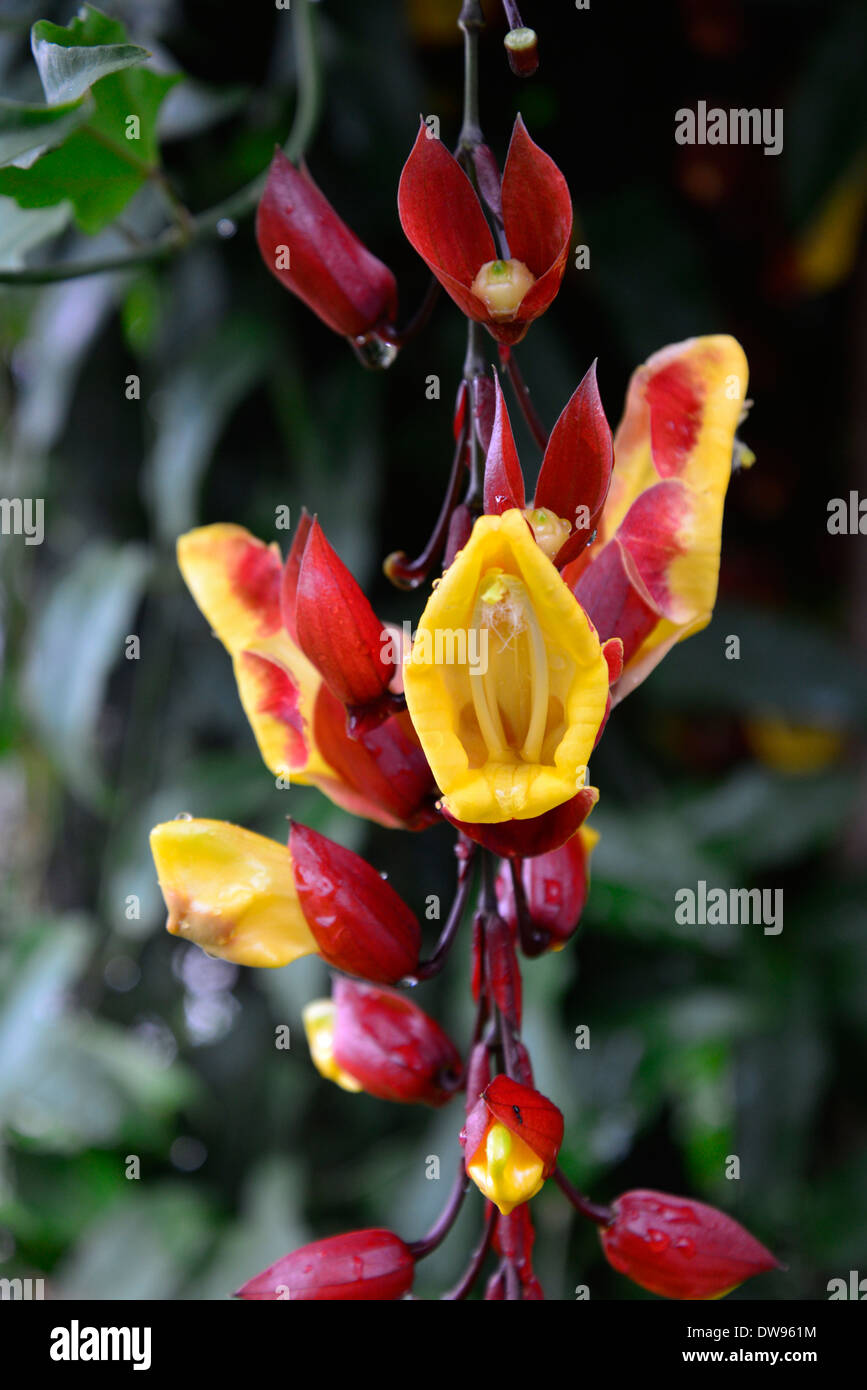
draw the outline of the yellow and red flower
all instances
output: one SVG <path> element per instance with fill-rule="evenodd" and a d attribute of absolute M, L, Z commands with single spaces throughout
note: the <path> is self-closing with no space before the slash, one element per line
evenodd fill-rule
<path fill-rule="evenodd" d="M 364 859 L 305 826 L 293 825 L 288 848 L 268 838 L 223 821 L 181 818 L 160 824 L 151 833 L 151 848 L 168 913 L 167 931 L 202 947 L 207 953 L 242 965 L 276 968 L 315 952 L 334 967 L 379 983 L 393 983 L 416 969 L 422 936 L 417 919 L 393 888 Z"/>
<path fill-rule="evenodd" d="M 328 544 L 317 525 L 305 514 L 299 524 L 285 566 L 276 544 L 266 545 L 241 527 L 224 523 L 187 532 L 178 542 L 178 560 L 185 581 L 211 627 L 230 653 L 240 697 L 265 763 L 273 773 L 299 784 L 313 784 L 343 808 L 391 827 L 421 828 L 434 820 L 431 773 L 406 711 L 389 714 L 380 704 L 377 723 L 350 737 L 343 696 L 374 696 L 385 691 L 391 668 L 380 660 L 386 634 L 351 575 Z M 332 641 L 323 640 L 324 625 L 318 615 L 328 599 Z M 325 668 L 321 672 L 310 655 Z"/>
<path fill-rule="evenodd" d="M 537 1091 L 504 1075 L 498 1075 L 490 1082 L 468 1114 L 461 1138 L 465 1153 L 466 1172 L 483 1194 L 493 1201 L 503 1216 L 535 1196 L 554 1170 L 563 1136 L 563 1116 L 556 1106 Z"/>

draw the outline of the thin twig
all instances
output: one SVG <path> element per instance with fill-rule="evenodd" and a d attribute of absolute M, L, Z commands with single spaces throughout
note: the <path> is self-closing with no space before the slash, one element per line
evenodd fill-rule
<path fill-rule="evenodd" d="M 496 1224 L 497 1215 L 493 1204 L 488 1202 L 486 1206 L 486 1225 L 483 1239 L 477 1247 L 463 1276 L 450 1292 L 442 1296 L 442 1301 L 460 1301 L 467 1297 L 480 1273 L 491 1244 Z"/>
<path fill-rule="evenodd" d="M 609 1226 L 614 1219 L 614 1213 L 611 1208 L 600 1204 L 596 1204 L 582 1194 L 574 1187 L 559 1167 L 554 1170 L 553 1178 L 570 1203 L 582 1216 L 601 1226 Z"/>
<path fill-rule="evenodd" d="M 504 347 L 500 353 L 501 362 L 507 373 L 515 394 L 516 399 L 532 435 L 535 441 L 543 453 L 547 449 L 549 434 L 531 399 L 529 391 L 519 367 L 513 351 L 510 347 Z"/>
<path fill-rule="evenodd" d="M 465 1170 L 463 1157 L 459 1164 L 457 1174 L 446 1204 L 427 1234 L 419 1240 L 408 1244 L 413 1258 L 417 1261 L 432 1253 L 443 1241 L 451 1229 L 459 1213 L 470 1184 L 470 1179 Z"/>

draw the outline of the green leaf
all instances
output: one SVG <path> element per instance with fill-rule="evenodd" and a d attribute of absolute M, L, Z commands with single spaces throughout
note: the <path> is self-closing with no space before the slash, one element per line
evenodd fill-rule
<path fill-rule="evenodd" d="M 72 216 L 72 206 L 67 200 L 49 208 L 30 210 L 20 208 L 14 199 L 2 197 L 0 201 L 0 268 L 13 269 L 22 267 L 27 253 L 43 242 L 63 231 Z"/>
<path fill-rule="evenodd" d="M 95 764 L 95 732 L 108 674 L 123 652 L 123 642 L 142 592 L 150 562 L 147 553 L 139 546 L 112 547 L 100 545 L 86 550 L 60 580 L 37 621 L 23 677 L 23 703 L 37 731 L 70 784 L 84 800 L 97 804 L 105 796 L 104 781 Z"/>
<path fill-rule="evenodd" d="M 159 166 L 156 126 L 158 111 L 169 90 L 180 80 L 178 75 L 156 73 L 138 66 L 151 56 L 146 50 L 125 43 L 124 26 L 87 5 L 67 29 L 41 20 L 33 29 L 34 52 L 49 103 L 70 102 L 91 89 L 92 101 L 86 123 L 71 132 L 58 148 L 49 150 L 28 168 L 0 169 L 0 195 L 11 196 L 25 208 L 49 207 L 68 198 L 73 203 L 77 225 L 85 232 L 95 234 L 113 220 Z"/>
<path fill-rule="evenodd" d="M 79 99 L 55 105 L 30 104 L 0 99 L 0 166 L 16 161 L 22 167 L 28 167 L 45 149 L 58 145 L 75 129 L 85 122 L 93 109 L 91 100 Z M 31 158 L 26 161 L 21 157 L 29 153 Z"/>
<path fill-rule="evenodd" d="M 148 50 L 125 42 L 126 36 L 123 24 L 111 19 L 93 6 L 84 5 L 76 18 L 66 28 L 45 20 L 35 23 L 31 32 L 32 49 L 47 101 L 51 104 L 75 100 L 96 82 L 109 75 L 144 62 L 151 56 Z"/>

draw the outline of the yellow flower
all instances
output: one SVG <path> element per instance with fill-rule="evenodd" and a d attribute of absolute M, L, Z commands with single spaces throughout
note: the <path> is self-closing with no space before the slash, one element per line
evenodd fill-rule
<path fill-rule="evenodd" d="M 284 845 L 230 823 L 214 820 L 178 819 L 159 825 L 151 832 L 150 842 L 160 885 L 169 913 L 167 930 L 202 947 L 209 954 L 244 966 L 280 967 L 319 949 L 302 912 L 296 889 L 292 857 Z"/>
<path fill-rule="evenodd" d="M 406 700 L 416 731 L 441 791 L 446 810 L 458 820 L 487 824 L 536 817 L 572 798 L 585 784 L 586 766 L 605 712 L 609 673 L 596 631 L 555 568 L 537 544 L 521 511 L 511 510 L 499 516 L 479 517 L 469 540 L 436 587 L 424 610 L 404 672 Z"/>

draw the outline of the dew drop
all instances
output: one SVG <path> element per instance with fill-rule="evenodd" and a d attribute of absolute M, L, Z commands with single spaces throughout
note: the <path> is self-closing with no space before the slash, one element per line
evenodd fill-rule
<path fill-rule="evenodd" d="M 174 819 L 180 821 L 192 821 L 193 817 L 191 813 L 187 812 L 181 812 L 176 815 Z"/>
<path fill-rule="evenodd" d="M 670 1237 L 665 1233 L 654 1228 L 649 1229 L 645 1238 L 654 1252 L 661 1252 L 667 1249 L 670 1244 Z"/>

